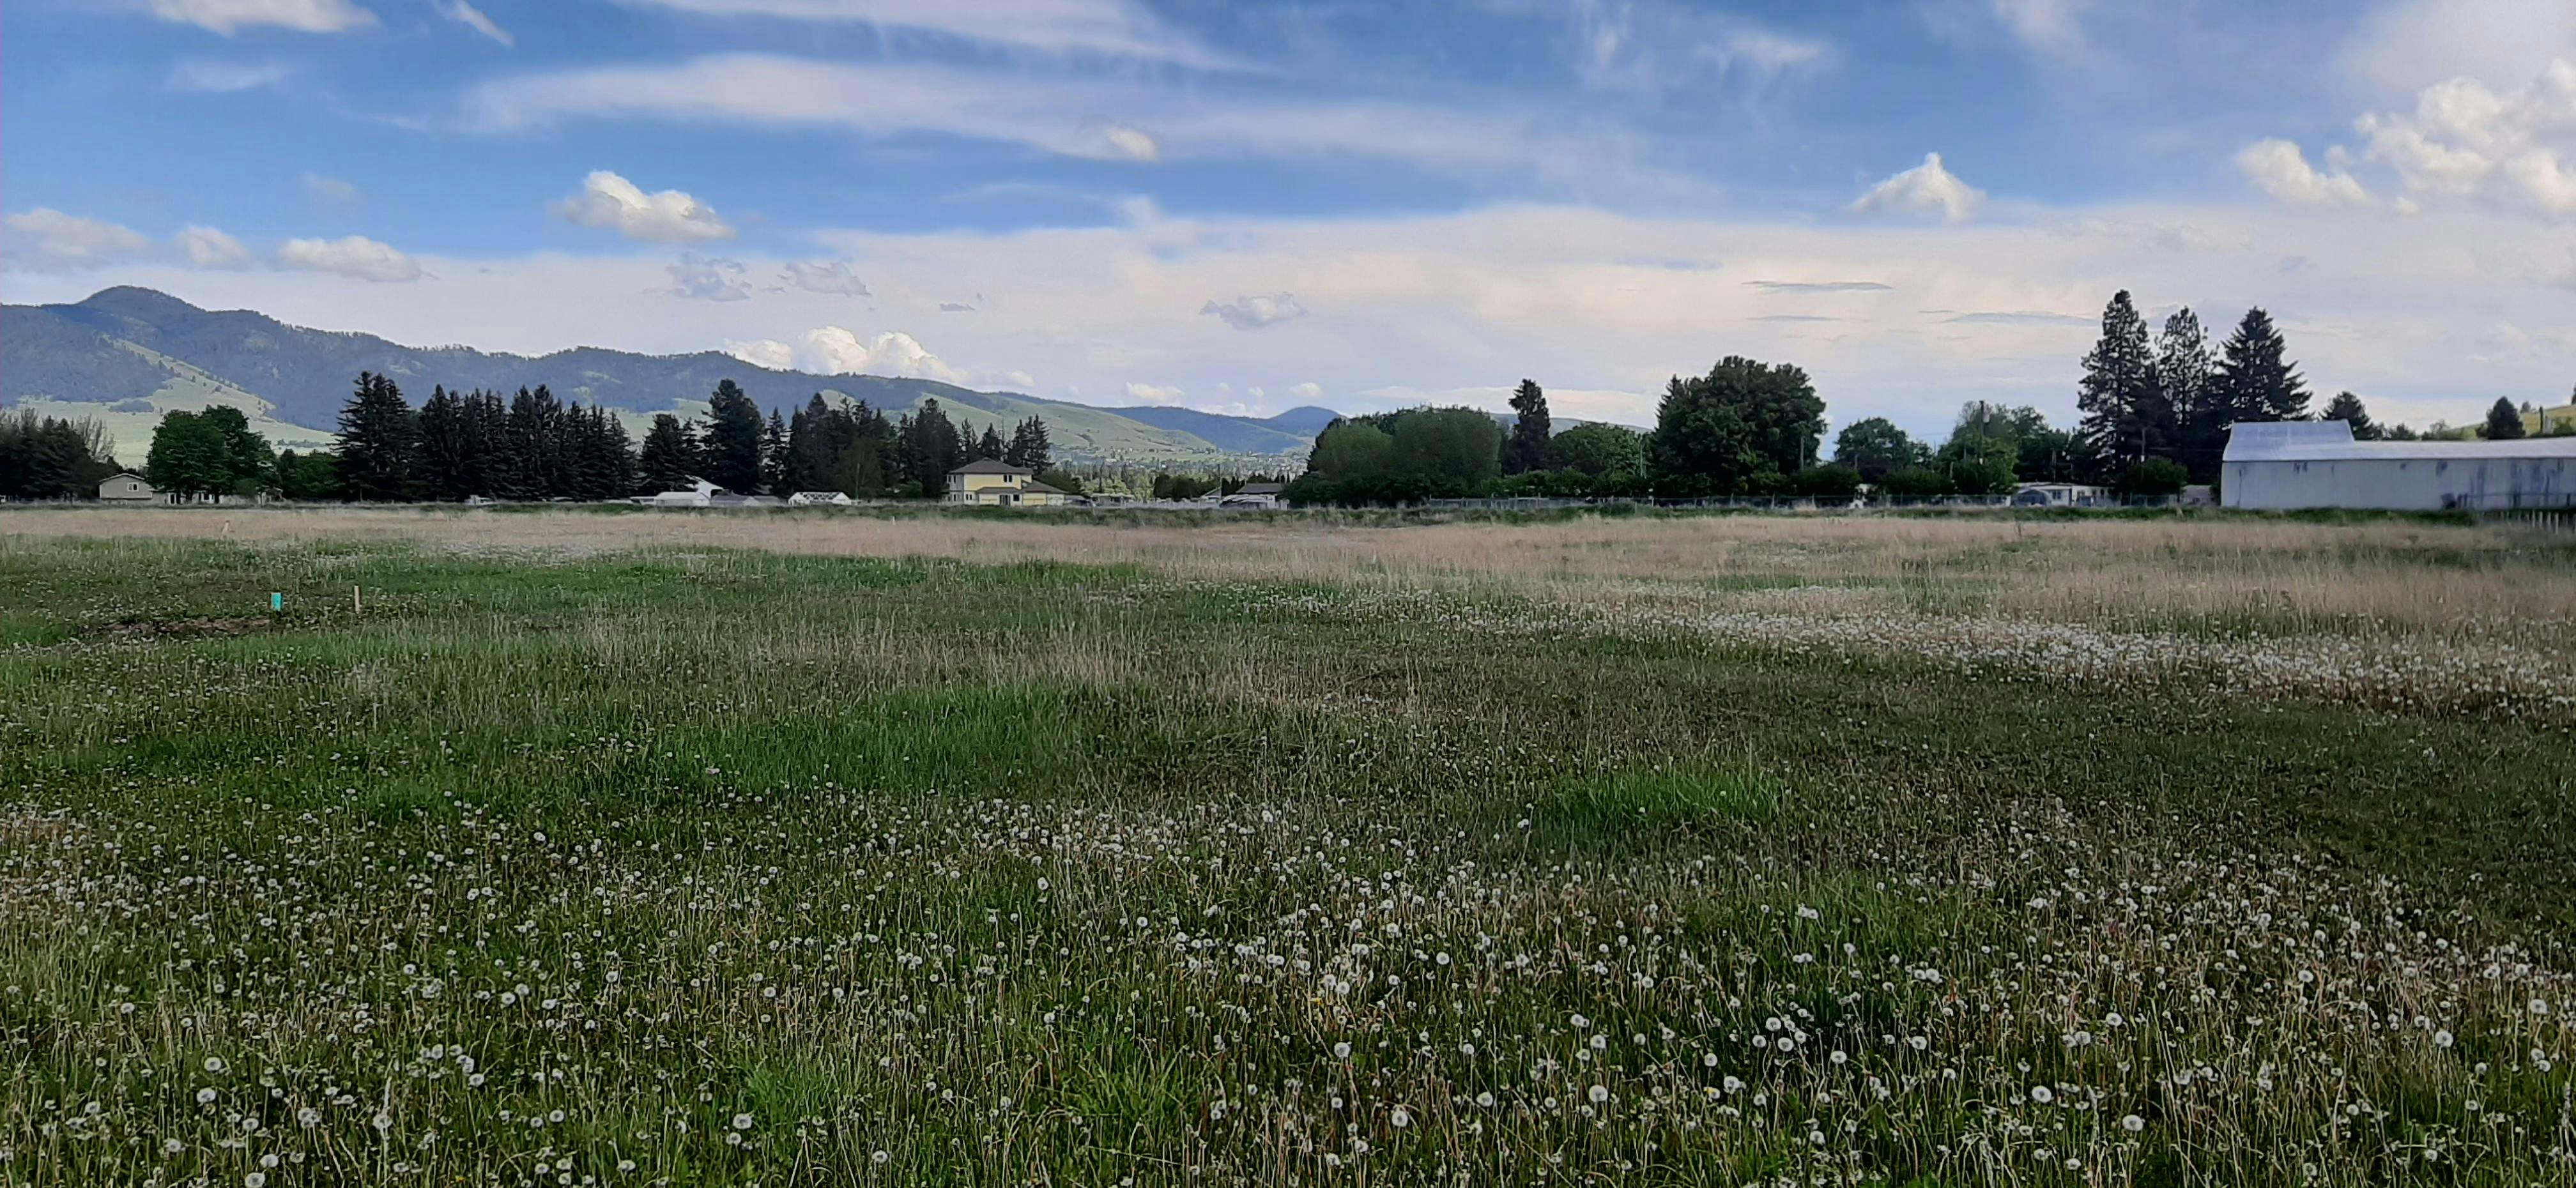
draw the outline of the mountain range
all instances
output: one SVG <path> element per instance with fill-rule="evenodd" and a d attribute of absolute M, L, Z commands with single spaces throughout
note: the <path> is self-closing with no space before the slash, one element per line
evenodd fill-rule
<path fill-rule="evenodd" d="M 417 404 L 432 388 L 511 390 L 545 384 L 559 396 L 617 409 L 636 433 L 658 411 L 698 415 L 718 381 L 731 378 L 764 409 L 793 410 L 818 393 L 866 402 L 895 416 L 931 400 L 978 423 L 1000 422 L 1002 430 L 1031 415 L 1044 419 L 1061 458 L 1139 463 L 1260 463 L 1303 454 L 1338 413 L 1310 405 L 1262 419 L 1171 407 L 1104 408 L 1007 392 L 984 392 L 930 380 L 778 371 L 717 352 L 657 356 L 585 346 L 534 357 L 457 347 L 404 346 L 371 334 L 303 329 L 254 311 L 209 311 L 154 289 L 116 286 L 72 304 L 0 306 L 0 403 L 101 419 L 116 438 L 124 461 L 137 464 L 162 413 L 221 404 L 238 406 L 280 447 L 308 448 L 329 442 L 339 412 L 361 370 L 391 376 Z"/>

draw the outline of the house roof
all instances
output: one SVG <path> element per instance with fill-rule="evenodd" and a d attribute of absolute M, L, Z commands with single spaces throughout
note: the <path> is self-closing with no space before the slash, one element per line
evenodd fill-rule
<path fill-rule="evenodd" d="M 1277 483 L 1248 483 L 1239 490 L 1236 494 L 1247 495 L 1278 495 L 1284 491 L 1285 484 Z"/>
<path fill-rule="evenodd" d="M 2495 440 L 2354 441 L 2347 421 L 2312 422 L 2244 422 L 2233 425 L 2223 458 L 2225 462 L 2294 462 L 2360 460 L 2456 460 L 2530 458 L 2576 458 L 2576 436 Z"/>
<path fill-rule="evenodd" d="M 100 480 L 101 484 L 123 478 L 128 478 L 149 483 L 144 475 L 130 471 L 121 470 Z"/>
<path fill-rule="evenodd" d="M 1042 482 L 1032 480 L 1031 482 L 1022 485 L 1020 489 L 1021 493 L 1042 493 L 1065 494 L 1069 493 Z"/>
<path fill-rule="evenodd" d="M 1013 466 L 995 459 L 985 458 L 969 462 L 952 470 L 950 474 L 1020 475 L 1025 476 L 1035 473 L 1029 469 Z"/>

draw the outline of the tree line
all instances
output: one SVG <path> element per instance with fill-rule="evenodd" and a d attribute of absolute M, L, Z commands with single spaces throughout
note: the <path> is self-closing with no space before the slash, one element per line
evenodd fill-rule
<path fill-rule="evenodd" d="M 835 491 L 856 497 L 939 496 L 949 471 L 976 458 L 994 458 L 1041 473 L 1062 489 L 1079 491 L 1080 481 L 1053 470 L 1053 446 L 1042 418 L 1026 418 L 1005 437 L 997 425 L 950 419 L 935 399 L 895 419 L 863 402 L 833 404 L 818 393 L 791 417 L 761 410 L 731 379 L 719 382 L 703 424 L 668 413 L 658 414 L 638 446 L 609 407 L 559 399 L 544 384 L 507 396 L 488 391 L 452 392 L 439 385 L 415 408 L 389 376 L 363 372 L 340 414 L 334 450 L 274 452 L 236 408 L 167 414 L 156 430 L 146 476 L 163 492 L 184 497 L 275 491 L 293 500 L 458 501 L 473 497 L 534 501 L 600 501 L 688 488 L 701 479 L 733 494 L 786 496 L 801 491 Z"/>
<path fill-rule="evenodd" d="M 1510 400 L 1515 415 L 1509 429 L 1487 413 L 1467 408 L 1422 408 L 1336 419 L 1318 436 L 1304 475 L 1288 489 L 1294 502 L 1352 505 L 1410 502 L 1425 498 L 1521 495 L 1667 497 L 1853 494 L 1860 481 L 1846 469 L 1818 464 L 1825 406 L 1803 369 L 1730 356 L 1702 376 L 1673 377 L 1659 405 L 1656 429 L 1646 433 L 1606 423 L 1586 423 L 1556 434 L 1543 388 L 1524 379 Z"/>
<path fill-rule="evenodd" d="M 100 482 L 118 472 L 112 439 L 96 419 L 40 416 L 32 409 L 20 408 L 0 413 L 0 498 L 15 500 L 49 500 L 94 497 Z"/>

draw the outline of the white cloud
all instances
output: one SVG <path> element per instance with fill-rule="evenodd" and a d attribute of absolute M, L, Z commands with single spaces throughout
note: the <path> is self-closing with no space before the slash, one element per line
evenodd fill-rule
<path fill-rule="evenodd" d="M 383 243 L 355 235 L 336 240 L 290 239 L 278 248 L 273 261 L 281 269 L 330 273 L 381 283 L 404 283 L 418 280 L 425 272 L 412 257 Z"/>
<path fill-rule="evenodd" d="M 1127 382 L 1124 387 L 1125 394 L 1129 399 L 1147 404 L 1158 405 L 1178 403 L 1186 397 L 1186 391 L 1180 387 L 1148 384 L 1139 382 Z"/>
<path fill-rule="evenodd" d="M 2410 96 L 2427 87 L 2454 79 L 2473 79 L 2495 86 L 2515 86 L 2543 72 L 2554 58 L 2576 59 L 2576 5 L 2562 0 L 2396 0 L 2382 4 L 2359 24 L 2339 56 L 2344 73 L 2383 99 Z"/>
<path fill-rule="evenodd" d="M 1760 26 L 1733 15 L 1706 12 L 1668 0 L 1571 0 L 1563 6 L 1574 41 L 1576 73 L 1585 86 L 1599 90 L 1655 93 L 1725 82 L 1756 90 L 1796 72 L 1819 68 L 1829 63 L 1834 53 L 1829 43 Z M 1551 11 L 1555 5 L 1539 4 L 1540 11 Z"/>
<path fill-rule="evenodd" d="M 301 181 L 308 194 L 318 199 L 334 202 L 348 202 L 356 199 L 358 191 L 354 185 L 344 180 L 309 172 L 302 175 Z"/>
<path fill-rule="evenodd" d="M 1288 390 L 1290 394 L 1304 400 L 1312 401 L 1321 399 L 1323 395 L 1323 388 L 1318 384 L 1311 382 L 1304 382 L 1291 386 Z"/>
<path fill-rule="evenodd" d="M 1939 153 L 1929 153 L 1921 166 L 1898 173 L 1878 184 L 1849 207 L 1855 213 L 1936 215 L 1949 223 L 1960 223 L 1972 217 L 1987 196 L 1947 170 Z"/>
<path fill-rule="evenodd" d="M 1290 293 L 1281 292 L 1276 294 L 1245 296 L 1221 304 L 1213 300 L 1207 301 L 1200 310 L 1201 316 L 1214 315 L 1236 330 L 1254 330 L 1305 317 L 1309 311 Z"/>
<path fill-rule="evenodd" d="M 451 19 L 467 26 L 505 47 L 515 47 L 514 36 L 466 0 L 441 0 L 437 9 Z"/>
<path fill-rule="evenodd" d="M 2247 147 L 2235 159 L 2240 170 L 2254 185 L 2276 200 L 2296 205 L 2366 204 L 2372 199 L 2360 182 L 2342 170 L 2319 171 L 2309 163 L 2299 145 L 2283 139 L 2265 139 Z"/>
<path fill-rule="evenodd" d="M 929 352 L 919 341 L 905 332 L 884 332 L 867 341 L 843 326 L 823 326 L 808 332 L 801 355 L 806 370 L 828 375 L 859 374 L 930 379 L 963 384 L 968 376 Z"/>
<path fill-rule="evenodd" d="M 673 189 L 649 194 L 615 172 L 600 170 L 587 175 L 581 192 L 554 204 L 552 211 L 568 221 L 583 226 L 614 229 L 627 238 L 643 242 L 672 244 L 734 239 L 738 233 L 713 210 L 687 194 Z"/>
<path fill-rule="evenodd" d="M 694 253 L 687 253 L 666 268 L 671 281 L 670 295 L 688 299 L 722 302 L 746 300 L 752 295 L 748 284 L 736 279 L 746 270 L 740 262 L 723 258 L 704 257 Z"/>
<path fill-rule="evenodd" d="M 221 94 L 241 92 L 275 86 L 292 75 L 294 68 L 282 62 L 236 62 L 202 59 L 183 60 L 172 67 L 166 83 L 170 90 L 185 92 Z"/>
<path fill-rule="evenodd" d="M 757 54 L 728 54 L 671 65 L 605 67 L 526 76 L 479 85 L 466 99 L 471 121 L 487 130 L 507 130 L 576 117 L 660 118 L 768 125 L 840 127 L 871 135 L 929 132 L 1023 145 L 1068 157 L 1116 161 L 1332 156 L 1403 161 L 1433 169 L 1463 172 L 1534 171 L 1549 179 L 1593 185 L 1641 177 L 1632 136 L 1600 126 L 1545 126 L 1534 118 L 1383 102 L 1232 98 L 1169 87 L 1126 76 L 1045 77 L 916 63 L 835 62 Z"/>
<path fill-rule="evenodd" d="M 165 21 L 196 25 L 227 36 L 245 27 L 271 26 L 316 33 L 338 32 L 374 25 L 377 21 L 372 13 L 349 0 L 149 0 L 151 12 Z"/>
<path fill-rule="evenodd" d="M 956 0 L 626 0 L 631 4 L 660 7 L 713 16 L 754 16 L 822 22 L 847 22 L 1004 44 L 1022 49 L 1141 58 L 1200 68 L 1225 68 L 1231 61 L 1171 29 L 1135 0 L 1015 0 L 1009 3 L 961 3 Z"/>
<path fill-rule="evenodd" d="M 2392 205 L 2399 213 L 2415 214 L 2437 199 L 2471 199 L 2551 217 L 2576 217 L 2576 59 L 2558 59 L 2521 88 L 2501 91 L 2473 78 L 2455 78 L 2426 87 L 2416 97 L 2413 111 L 2365 114 L 2353 124 L 2362 144 L 2358 152 L 2338 144 L 2328 151 L 2325 169 L 2311 169 L 2295 145 L 2279 140 L 2260 141 L 2240 154 L 2239 165 L 2266 191 L 2285 200 L 2305 203 L 2366 201 L 2366 190 L 2349 169 L 2359 163 L 2391 174 L 2399 191 Z"/>
<path fill-rule="evenodd" d="M 783 277 L 798 288 L 809 292 L 856 297 L 869 297 L 871 293 L 867 285 L 855 273 L 848 261 L 799 261 L 784 265 Z"/>
<path fill-rule="evenodd" d="M 223 270 L 246 269 L 254 263 L 254 254 L 236 238 L 214 228 L 191 225 L 175 236 L 175 243 L 191 266 L 202 269 Z"/>
<path fill-rule="evenodd" d="M 2046 53 L 2064 55 L 2079 52 L 2086 46 L 2081 17 L 2092 0 L 1992 0 L 1993 14 L 2017 38 L 2032 49 Z"/>
<path fill-rule="evenodd" d="M 1027 372 L 1014 370 L 1003 374 L 1001 378 L 1004 382 L 1018 388 L 1024 389 L 1036 387 L 1037 380 Z"/>
<path fill-rule="evenodd" d="M 725 349 L 726 353 L 753 365 L 773 370 L 786 371 L 795 369 L 795 351 L 789 343 L 773 339 L 727 342 Z"/>
<path fill-rule="evenodd" d="M 121 225 L 41 207 L 0 217 L 0 255 L 10 268 L 34 271 L 76 271 L 100 268 L 143 255 L 151 249 L 150 238 Z"/>

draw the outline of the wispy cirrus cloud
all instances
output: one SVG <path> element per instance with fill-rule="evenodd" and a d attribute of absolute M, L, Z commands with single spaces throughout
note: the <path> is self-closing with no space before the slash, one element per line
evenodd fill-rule
<path fill-rule="evenodd" d="M 373 12 L 349 0 L 148 0 L 148 11 L 165 21 L 193 25 L 229 36 L 245 28 L 267 26 L 314 33 L 332 33 L 373 26 L 378 22 Z"/>
<path fill-rule="evenodd" d="M 799 21 L 866 24 L 886 29 L 989 42 L 1024 50 L 1134 58 L 1204 69 L 1236 67 L 1236 62 L 1174 29 L 1134 0 L 1018 0 L 1009 4 L 962 3 L 957 0 L 623 0 L 631 6 L 657 8 L 708 17 L 756 17 Z"/>
<path fill-rule="evenodd" d="M 927 132 L 1022 145 L 1065 157 L 1132 162 L 1336 157 L 1399 161 L 1436 171 L 1486 174 L 1517 170 L 1591 180 L 1637 174 L 1635 140 L 1613 128 L 1558 126 L 1534 116 L 1376 101 L 1246 97 L 1178 89 L 1123 76 L 1051 75 L 976 70 L 928 63 L 852 63 L 759 54 L 727 54 L 672 63 L 572 70 L 494 81 L 473 89 L 466 102 L 469 124 L 493 132 L 584 118 L 645 118 L 778 126 L 828 126 L 879 136 Z"/>

